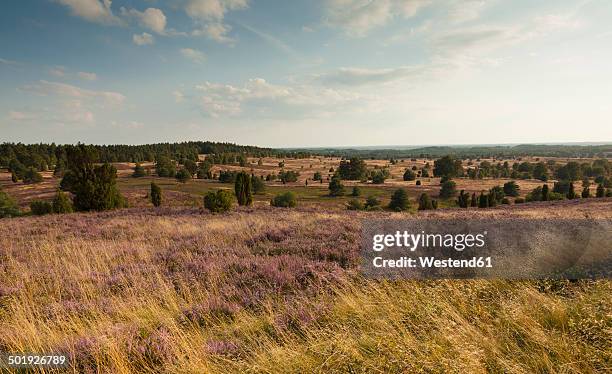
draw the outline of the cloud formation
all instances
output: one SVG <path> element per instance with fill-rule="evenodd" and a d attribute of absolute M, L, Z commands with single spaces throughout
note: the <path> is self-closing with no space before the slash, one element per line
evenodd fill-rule
<path fill-rule="evenodd" d="M 135 18 L 138 22 L 140 26 L 151 31 L 156 33 L 160 35 L 166 35 L 166 28 L 167 20 L 165 15 L 162 10 L 155 8 L 148 8 L 143 12 L 133 9 L 128 10 L 124 8 L 121 8 L 121 12 L 123 16 Z"/>
<path fill-rule="evenodd" d="M 92 22 L 109 25 L 117 25 L 124 24 L 122 20 L 113 14 L 111 9 L 112 1 L 110 0 L 58 0 L 59 3 L 70 8 L 72 14 L 76 16 Z"/>
<path fill-rule="evenodd" d="M 144 32 L 141 34 L 134 34 L 132 38 L 134 44 L 141 46 L 154 44 L 155 40 L 153 36 L 148 33 Z"/>
<path fill-rule="evenodd" d="M 206 58 L 205 54 L 201 51 L 189 48 L 181 48 L 180 51 L 181 55 L 195 63 L 200 64 L 204 62 L 205 62 Z"/>

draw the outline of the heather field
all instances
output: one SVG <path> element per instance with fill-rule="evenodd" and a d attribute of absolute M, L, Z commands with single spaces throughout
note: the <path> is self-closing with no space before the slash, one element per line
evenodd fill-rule
<path fill-rule="evenodd" d="M 362 218 L 455 217 L 612 218 L 612 199 L 604 198 L 505 206 L 483 210 L 446 209 L 424 213 L 359 212 L 303 207 L 291 210 L 257 206 L 214 215 L 197 207 L 132 208 L 102 213 L 81 213 L 1 220 L 0 234 L 0 351 L 65 352 L 71 357 L 70 372 L 128 373 L 133 372 L 199 373 L 388 372 L 503 372 L 522 373 L 545 372 L 609 372 L 612 368 L 612 289 L 611 281 L 376 281 L 363 278 L 359 271 L 358 255 Z"/>

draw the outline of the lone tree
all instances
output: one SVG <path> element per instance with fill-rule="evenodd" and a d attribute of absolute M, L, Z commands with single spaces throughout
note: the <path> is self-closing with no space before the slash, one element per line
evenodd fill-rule
<path fill-rule="evenodd" d="M 145 170 L 140 163 L 136 163 L 132 177 L 137 178 L 144 177 L 146 174 Z"/>
<path fill-rule="evenodd" d="M 233 196 L 229 191 L 225 190 L 217 190 L 216 193 L 212 191 L 208 192 L 204 197 L 204 206 L 209 210 L 214 213 L 218 213 L 228 211 L 232 206 L 233 200 Z"/>
<path fill-rule="evenodd" d="M 155 183 L 151 181 L 150 188 L 150 198 L 152 203 L 155 207 L 159 207 L 161 205 L 162 201 L 162 191 L 160 187 Z"/>
<path fill-rule="evenodd" d="M 349 160 L 342 160 L 338 168 L 338 174 L 341 179 L 346 180 L 361 180 L 367 177 L 367 168 L 365 163 L 366 162 L 358 158 L 354 157 Z M 333 168 L 329 170 L 333 173 Z"/>
<path fill-rule="evenodd" d="M 237 201 L 240 206 L 247 206 L 252 204 L 252 196 L 251 177 L 245 172 L 241 172 L 237 174 L 234 187 L 235 187 L 235 194 Z"/>
<path fill-rule="evenodd" d="M 67 164 L 68 169 L 61 183 L 62 189 L 66 189 L 74 195 L 73 201 L 75 210 L 80 211 L 101 211 L 119 208 L 127 205 L 125 200 L 120 194 L 116 184 L 117 172 L 115 167 L 107 163 L 96 166 L 94 163 L 97 157 L 93 147 L 81 144 L 70 147 L 66 150 L 68 163 Z"/>
<path fill-rule="evenodd" d="M 331 180 L 328 187 L 329 191 L 329 195 L 333 197 L 340 196 L 344 195 L 344 186 L 341 182 L 340 180 L 337 176 L 333 176 Z"/>
<path fill-rule="evenodd" d="M 389 204 L 389 208 L 396 211 L 405 211 L 409 209 L 409 201 L 407 192 L 403 189 L 399 189 L 394 192 L 391 198 L 391 200 Z"/>
<path fill-rule="evenodd" d="M 448 198 L 453 197 L 456 193 L 456 183 L 453 181 L 449 180 L 443 183 L 439 194 L 440 198 Z"/>
<path fill-rule="evenodd" d="M 519 187 L 515 181 L 510 181 L 506 183 L 505 183 L 503 187 L 503 191 L 505 195 L 515 197 L 519 196 Z"/>
<path fill-rule="evenodd" d="M 53 212 L 57 214 L 68 213 L 73 212 L 73 208 L 72 203 L 66 193 L 65 193 L 58 189 L 52 203 Z"/>
<path fill-rule="evenodd" d="M 407 168 L 403 175 L 403 180 L 406 181 L 412 181 L 416 179 L 416 175 L 412 170 L 408 169 Z"/>

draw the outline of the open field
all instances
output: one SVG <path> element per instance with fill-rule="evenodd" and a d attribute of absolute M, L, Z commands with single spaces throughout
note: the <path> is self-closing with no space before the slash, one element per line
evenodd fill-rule
<path fill-rule="evenodd" d="M 405 170 L 414 166 L 421 168 L 428 162 L 433 167 L 433 160 L 423 159 L 403 159 L 394 164 L 387 160 L 365 160 L 369 170 L 388 167 L 391 177 L 382 184 L 363 183 L 358 181 L 342 181 L 346 188 L 347 196 L 333 198 L 327 197 L 329 179 L 340 163 L 341 157 L 317 157 L 298 159 L 261 158 L 262 164 L 258 165 L 259 158 L 248 158 L 249 165 L 244 167 L 236 165 L 214 165 L 211 170 L 214 175 L 223 170 L 239 171 L 243 170 L 257 176 L 265 176 L 269 174 L 277 174 L 282 170 L 299 172 L 298 181 L 284 184 L 277 180 L 266 182 L 266 192 L 254 196 L 255 206 L 267 205 L 272 197 L 279 193 L 290 190 L 296 193 L 300 205 L 330 209 L 344 209 L 347 201 L 352 198 L 348 195 L 353 186 L 360 186 L 362 197 L 375 196 L 385 204 L 389 201 L 391 195 L 398 188 L 405 188 L 411 199 L 416 200 L 421 193 L 426 193 L 434 197 L 438 195 L 440 188 L 440 178 L 429 177 L 419 178 L 421 185 L 417 186 L 415 181 L 403 181 L 402 177 Z M 154 175 L 141 178 L 131 178 L 135 163 L 113 163 L 117 169 L 119 187 L 131 206 L 136 207 L 152 206 L 147 197 L 151 181 L 155 181 L 164 190 L 165 200 L 164 205 L 177 206 L 202 206 L 202 196 L 212 189 L 233 189 L 233 184 L 221 183 L 215 180 L 203 180 L 193 179 L 185 183 L 179 183 L 173 178 L 160 178 L 155 176 L 154 163 L 142 163 L 143 167 Z M 0 186 L 26 210 L 32 200 L 51 200 L 61 179 L 54 177 L 52 172 L 42 172 L 43 182 L 36 184 L 11 183 L 10 174 L 5 171 L 0 171 Z M 512 180 L 508 178 L 490 178 L 480 179 L 456 178 L 457 189 L 476 194 Z M 538 186 L 542 186 L 544 182 L 533 179 L 516 179 L 522 197 Z M 510 159 L 506 160 L 495 160 L 495 162 L 506 161 L 511 165 L 515 162 L 552 160 L 554 158 L 524 157 L 522 161 Z M 313 180 L 314 172 L 320 172 L 323 177 L 322 183 Z M 441 201 L 441 207 L 454 206 L 454 199 L 447 201 Z M 554 161 L 561 165 L 570 160 L 558 158 Z M 593 183 L 590 188 L 593 195 L 597 186 Z M 584 158 L 578 160 L 582 162 L 589 162 L 593 160 Z M 482 159 L 478 162 L 486 161 L 493 162 L 495 159 Z M 554 179 L 546 182 L 552 188 Z M 469 161 L 463 160 L 466 170 Z M 284 162 L 283 168 L 279 167 L 279 162 Z M 199 156 L 204 159 L 204 155 Z"/>
<path fill-rule="evenodd" d="M 612 363 L 612 283 L 608 281 L 372 281 L 359 276 L 357 259 L 362 218 L 407 217 L 402 213 L 378 212 L 322 211 L 315 208 L 282 209 L 266 207 L 242 208 L 227 214 L 213 215 L 195 207 L 161 208 L 134 208 L 103 213 L 81 213 L 1 220 L 0 231 L 0 347 L 1 351 L 68 352 L 72 359 L 71 371 L 114 373 L 143 372 L 193 373 L 212 372 L 503 372 L 522 373 L 545 372 L 606 372 Z M 441 210 L 424 213 L 441 217 L 538 218 L 612 218 L 612 198 L 528 204 L 482 210 Z"/>

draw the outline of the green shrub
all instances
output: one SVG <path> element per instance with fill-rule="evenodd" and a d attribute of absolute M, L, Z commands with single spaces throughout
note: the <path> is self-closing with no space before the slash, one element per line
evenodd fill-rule
<path fill-rule="evenodd" d="M 364 206 L 362 202 L 356 199 L 352 199 L 347 202 L 347 209 L 350 210 L 363 210 L 364 208 Z"/>
<path fill-rule="evenodd" d="M 150 188 L 150 198 L 152 203 L 155 207 L 159 207 L 162 203 L 162 199 L 163 199 L 162 195 L 162 191 L 160 187 L 155 183 L 151 181 Z"/>
<path fill-rule="evenodd" d="M 175 176 L 176 180 L 182 183 L 185 183 L 192 178 L 192 174 L 187 170 L 183 168 L 178 171 Z"/>
<path fill-rule="evenodd" d="M 253 194 L 262 194 L 265 190 L 265 185 L 263 181 L 263 178 L 252 175 L 251 178 L 251 186 Z"/>
<path fill-rule="evenodd" d="M 457 194 L 456 193 L 456 184 L 453 180 L 448 180 L 443 183 L 439 194 L 440 198 L 448 198 L 452 197 Z"/>
<path fill-rule="evenodd" d="M 514 197 L 519 196 L 519 187 L 515 181 L 510 181 L 506 183 L 505 183 L 503 187 L 503 191 L 507 197 L 508 196 Z"/>
<path fill-rule="evenodd" d="M 204 206 L 209 210 L 214 213 L 218 213 L 227 211 L 231 209 L 233 202 L 233 196 L 230 191 L 226 190 L 217 190 L 216 193 L 212 191 L 208 192 L 204 197 Z"/>
<path fill-rule="evenodd" d="M 53 212 L 58 214 L 69 213 L 73 213 L 73 208 L 72 203 L 68 195 L 60 190 L 58 190 L 55 196 L 52 204 Z"/>
<path fill-rule="evenodd" d="M 389 208 L 396 211 L 405 211 L 409 209 L 409 201 L 407 192 L 403 189 L 399 189 L 394 192 L 391 198 L 391 200 L 389 204 Z"/>
<path fill-rule="evenodd" d="M 145 169 L 140 165 L 142 164 L 138 163 L 135 166 L 134 171 L 131 177 L 138 178 L 146 176 L 146 174 Z"/>
<path fill-rule="evenodd" d="M 354 186 L 352 190 L 351 196 L 356 197 L 360 196 L 361 194 L 361 189 L 359 187 L 355 186 Z"/>
<path fill-rule="evenodd" d="M 247 206 L 252 204 L 252 196 L 251 177 L 245 172 L 241 172 L 237 174 L 235 181 L 235 195 L 237 199 L 239 205 L 243 206 Z"/>
<path fill-rule="evenodd" d="M 434 209 L 434 205 L 428 194 L 424 193 L 422 193 L 419 198 L 419 205 L 418 210 L 430 210 Z"/>
<path fill-rule="evenodd" d="M 22 179 L 24 183 L 28 184 L 33 183 L 39 183 L 43 181 L 43 178 L 41 174 L 36 171 L 33 167 L 29 167 L 24 174 Z"/>
<path fill-rule="evenodd" d="M 20 216 L 21 212 L 15 201 L 7 194 L 0 189 L 0 218 L 7 218 Z"/>
<path fill-rule="evenodd" d="M 378 199 L 374 196 L 368 196 L 366 200 L 364 208 L 367 210 L 376 210 L 381 209 L 381 203 L 379 199 Z"/>
<path fill-rule="evenodd" d="M 328 186 L 329 192 L 330 190 L 329 195 L 333 197 L 337 196 L 341 196 L 344 195 L 344 186 L 341 182 L 339 177 L 335 176 L 330 180 L 329 187 Z"/>
<path fill-rule="evenodd" d="M 525 202 L 525 199 L 521 197 L 519 197 L 514 200 L 515 204 L 521 204 Z"/>
<path fill-rule="evenodd" d="M 47 201 L 43 201 L 38 200 L 30 202 L 30 207 L 32 214 L 37 215 L 44 215 L 53 213 L 53 207 L 51 203 Z"/>
<path fill-rule="evenodd" d="M 270 204 L 275 207 L 286 207 L 291 208 L 296 206 L 297 205 L 297 201 L 296 196 L 293 192 L 287 191 L 289 192 L 282 193 L 277 195 L 271 200 Z"/>
<path fill-rule="evenodd" d="M 406 170 L 403 175 L 403 180 L 406 181 L 412 181 L 416 179 L 416 174 L 412 171 L 410 169 L 406 169 Z"/>

